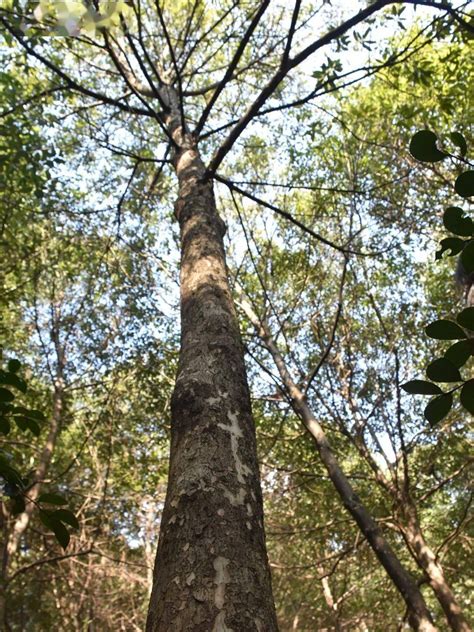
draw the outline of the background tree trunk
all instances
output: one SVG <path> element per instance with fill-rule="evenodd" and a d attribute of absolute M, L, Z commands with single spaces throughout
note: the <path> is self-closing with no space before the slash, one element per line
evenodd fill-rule
<path fill-rule="evenodd" d="M 416 561 L 425 573 L 431 587 L 446 616 L 450 628 L 455 632 L 471 632 L 471 628 L 466 620 L 451 588 L 445 578 L 442 566 L 438 561 L 434 552 L 425 540 L 413 502 L 405 497 L 405 502 L 402 506 L 405 517 L 405 523 L 400 527 L 414 557 Z"/>

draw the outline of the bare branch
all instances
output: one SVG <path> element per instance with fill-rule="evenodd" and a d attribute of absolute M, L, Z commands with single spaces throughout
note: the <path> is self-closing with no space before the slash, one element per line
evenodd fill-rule
<path fill-rule="evenodd" d="M 290 213 L 279 208 L 272 204 L 261 199 L 237 186 L 231 181 L 218 174 L 215 174 L 215 179 L 227 185 L 230 189 L 251 200 L 258 204 L 263 206 L 283 217 L 300 228 L 305 232 L 326 245 L 345 254 L 353 254 L 367 256 L 373 256 L 374 253 L 365 253 L 348 249 L 343 246 L 340 246 L 323 237 L 291 215 Z"/>
<path fill-rule="evenodd" d="M 232 60 L 228 65 L 225 73 L 223 77 L 204 110 L 197 125 L 194 133 L 198 137 L 213 107 L 219 96 L 231 79 L 236 68 L 250 40 L 253 33 L 270 3 L 269 0 L 263 0 L 258 10 L 255 14 L 245 33 L 241 38 Z"/>
<path fill-rule="evenodd" d="M 301 5 L 301 0 L 295 0 L 295 4 L 293 12 L 285 50 L 282 59 L 281 65 L 284 66 L 288 61 L 291 49 L 292 42 Z"/>
<path fill-rule="evenodd" d="M 102 102 L 113 106 L 128 113 L 143 115 L 160 120 L 158 114 L 149 108 L 145 109 L 140 108 L 123 103 L 119 99 L 113 98 L 82 85 L 70 77 L 70 76 L 28 44 L 23 37 L 23 33 L 19 33 L 4 19 L 0 17 L 0 22 L 5 28 L 25 50 L 29 54 L 43 64 L 50 70 L 57 75 L 64 81 L 66 86 L 70 89 Z"/>

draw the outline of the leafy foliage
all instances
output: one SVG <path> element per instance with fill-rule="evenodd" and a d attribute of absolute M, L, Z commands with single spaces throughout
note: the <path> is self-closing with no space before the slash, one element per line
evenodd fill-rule
<path fill-rule="evenodd" d="M 401 387 L 409 394 L 433 394 L 442 393 L 430 401 L 423 414 L 432 426 L 438 423 L 448 415 L 453 405 L 453 394 L 460 390 L 460 403 L 472 415 L 472 379 L 463 379 L 459 370 L 474 356 L 474 341 L 472 337 L 474 329 L 474 307 L 467 307 L 456 316 L 456 322 L 444 319 L 434 321 L 424 329 L 429 337 L 440 340 L 462 340 L 450 347 L 442 357 L 431 362 L 426 369 L 427 376 L 432 382 L 425 382 L 418 380 L 408 382 Z M 468 237 L 468 239 L 446 238 L 441 241 L 441 248 L 436 254 L 436 259 L 440 259 L 446 250 L 451 250 L 450 257 L 460 253 L 461 264 L 466 274 L 474 273 L 474 224 L 470 216 L 465 216 L 462 207 L 450 206 L 445 211 L 443 217 L 444 226 L 454 234 Z M 414 135 L 410 145 L 410 153 L 418 160 L 431 163 L 446 159 L 451 154 L 438 150 L 437 145 L 437 135 L 428 130 L 422 130 Z M 454 186 L 456 192 L 463 197 L 474 196 L 473 180 L 474 172 L 467 170 L 458 176 Z M 449 137 L 460 149 L 461 158 L 467 154 L 467 143 L 463 135 L 454 131 Z M 454 388 L 444 392 L 433 382 L 450 383 L 458 383 Z"/>
<path fill-rule="evenodd" d="M 18 404 L 18 391 L 23 394 L 27 391 L 27 381 L 18 375 L 21 369 L 21 364 L 19 360 L 13 358 L 8 361 L 6 370 L 0 370 L 0 384 L 5 385 L 14 389 L 0 387 L 0 434 L 9 435 L 13 423 L 22 432 L 30 431 L 36 438 L 40 437 L 41 426 L 46 420 L 44 415 L 40 410 L 30 409 Z M 3 491 L 4 495 L 10 498 L 11 513 L 15 516 L 25 511 L 25 501 L 29 501 L 29 489 L 37 482 L 28 475 L 21 473 L 7 452 L 0 450 L 0 476 L 4 482 Z M 66 505 L 67 501 L 64 497 L 56 493 L 43 493 L 34 502 L 39 510 L 39 515 L 44 525 L 54 533 L 61 546 L 66 550 L 70 539 L 69 534 L 63 523 L 78 529 L 79 525 L 77 519 L 71 511 L 65 509 L 54 511 L 47 510 L 44 505 Z"/>

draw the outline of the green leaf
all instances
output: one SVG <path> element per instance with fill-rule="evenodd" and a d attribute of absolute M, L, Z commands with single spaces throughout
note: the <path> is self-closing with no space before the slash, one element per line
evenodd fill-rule
<path fill-rule="evenodd" d="M 447 393 L 439 396 L 431 400 L 425 409 L 424 414 L 425 417 L 432 426 L 442 420 L 450 411 L 453 403 L 453 398 L 451 393 Z"/>
<path fill-rule="evenodd" d="M 474 331 L 474 307 L 467 307 L 458 314 L 456 318 L 457 321 L 461 326 Z"/>
<path fill-rule="evenodd" d="M 6 417 L 0 416 L 0 432 L 5 435 L 7 435 L 10 431 L 11 426 L 7 418 Z"/>
<path fill-rule="evenodd" d="M 474 240 L 470 240 L 464 248 L 461 254 L 461 262 L 467 274 L 468 274 L 474 271 Z"/>
<path fill-rule="evenodd" d="M 19 414 L 23 417 L 25 417 L 31 420 L 44 422 L 45 418 L 44 415 L 39 411 L 34 410 L 30 410 L 26 408 L 19 406 L 21 407 L 13 407 L 12 412 L 14 415 Z"/>
<path fill-rule="evenodd" d="M 449 320 L 438 320 L 426 326 L 425 331 L 428 336 L 435 339 L 444 340 L 453 340 L 467 338 L 466 334 L 462 328 L 454 322 Z"/>
<path fill-rule="evenodd" d="M 4 460 L 0 459 L 0 474 L 4 479 L 10 483 L 15 485 L 21 488 L 23 487 L 23 482 L 20 474 L 17 470 L 12 467 Z"/>
<path fill-rule="evenodd" d="M 24 512 L 25 510 L 25 502 L 23 496 L 19 495 L 15 495 L 12 499 L 11 511 L 13 515 L 19 515 L 19 514 Z"/>
<path fill-rule="evenodd" d="M 450 134 L 451 141 L 460 148 L 460 153 L 463 158 L 466 155 L 467 151 L 467 145 L 466 141 L 464 137 L 461 133 L 455 131 Z"/>
<path fill-rule="evenodd" d="M 446 158 L 447 154 L 441 151 L 437 147 L 437 135 L 428 130 L 421 130 L 414 135 L 410 143 L 409 150 L 412 156 L 416 159 L 423 162 L 437 162 Z"/>
<path fill-rule="evenodd" d="M 453 365 L 459 368 L 463 366 L 467 361 L 474 353 L 474 339 L 467 339 L 457 342 L 453 345 L 445 352 L 444 357 L 450 361 Z"/>
<path fill-rule="evenodd" d="M 41 411 L 33 409 L 26 409 L 26 412 L 23 414 L 31 419 L 34 419 L 41 422 L 45 421 L 45 416 Z"/>
<path fill-rule="evenodd" d="M 19 371 L 21 367 L 21 363 L 16 359 L 11 359 L 8 361 L 7 368 L 8 366 L 8 371 L 12 373 L 16 373 Z"/>
<path fill-rule="evenodd" d="M 435 256 L 435 260 L 440 260 L 446 251 L 450 250 L 452 252 L 448 252 L 448 256 L 452 256 L 456 255 L 461 252 L 464 247 L 466 243 L 464 240 L 457 238 L 446 238 L 441 240 L 440 244 L 441 248 L 437 251 Z"/>
<path fill-rule="evenodd" d="M 462 379 L 458 369 L 450 361 L 445 358 L 440 358 L 429 364 L 426 370 L 428 378 L 436 382 L 454 382 L 459 381 Z"/>
<path fill-rule="evenodd" d="M 30 430 L 34 436 L 39 437 L 41 433 L 41 431 L 40 427 L 36 421 L 31 419 L 27 419 L 29 431 Z"/>
<path fill-rule="evenodd" d="M 29 429 L 29 422 L 28 418 L 16 416 L 13 419 L 18 427 L 18 428 L 24 432 L 28 429 Z"/>
<path fill-rule="evenodd" d="M 66 528 L 60 521 L 52 523 L 52 530 L 54 533 L 57 540 L 63 549 L 65 551 L 70 541 L 70 537 L 69 533 Z"/>
<path fill-rule="evenodd" d="M 38 502 L 42 502 L 55 505 L 67 505 L 67 500 L 58 494 L 52 493 L 43 493 L 38 498 Z"/>
<path fill-rule="evenodd" d="M 25 381 L 13 373 L 2 372 L 0 375 L 0 383 L 9 385 L 14 387 L 21 391 L 21 392 L 26 393 L 27 389 L 27 386 Z"/>
<path fill-rule="evenodd" d="M 44 510 L 40 510 L 39 515 L 42 522 L 49 530 L 53 532 L 56 538 L 63 549 L 66 549 L 69 543 L 70 539 L 69 533 L 62 523 L 62 522 L 55 518 L 53 514 Z"/>
<path fill-rule="evenodd" d="M 465 218 L 463 208 L 452 206 L 446 209 L 443 216 L 443 222 L 445 227 L 454 234 L 471 237 L 474 230 L 474 224 L 469 216 Z"/>
<path fill-rule="evenodd" d="M 79 529 L 79 523 L 76 517 L 70 510 L 64 509 L 60 509 L 55 511 L 52 515 L 53 518 L 58 519 L 76 529 Z"/>
<path fill-rule="evenodd" d="M 442 393 L 442 391 L 439 386 L 428 381 L 422 380 L 412 380 L 402 385 L 401 388 L 410 394 L 434 395 Z"/>
<path fill-rule="evenodd" d="M 0 387 L 0 402 L 10 402 L 14 400 L 15 399 L 15 395 L 10 391 L 9 390 L 2 387 Z"/>
<path fill-rule="evenodd" d="M 464 408 L 470 413 L 474 416 L 474 378 L 465 383 L 461 390 L 460 401 Z"/>
<path fill-rule="evenodd" d="M 43 524 L 49 529 L 52 530 L 52 525 L 53 521 L 51 520 L 51 516 L 50 512 L 40 509 L 39 514 L 40 519 Z"/>
<path fill-rule="evenodd" d="M 465 198 L 470 197 L 474 195 L 474 170 L 469 170 L 459 175 L 455 182 L 454 186 L 455 190 L 460 196 Z"/>
<path fill-rule="evenodd" d="M 26 416 L 28 415 L 29 411 L 27 408 L 20 406 L 16 406 L 11 408 L 11 412 L 14 414 L 18 413 L 19 414 Z"/>

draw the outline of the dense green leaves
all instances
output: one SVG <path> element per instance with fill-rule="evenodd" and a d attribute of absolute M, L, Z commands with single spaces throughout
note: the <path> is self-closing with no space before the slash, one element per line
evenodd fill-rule
<path fill-rule="evenodd" d="M 473 391 L 472 380 L 464 382 L 459 369 L 465 365 L 472 356 L 474 351 L 473 341 L 464 329 L 474 330 L 474 308 L 468 307 L 456 316 L 456 321 L 441 319 L 432 323 L 425 328 L 426 334 L 432 338 L 442 340 L 459 340 L 446 351 L 444 356 L 430 363 L 425 371 L 430 380 L 443 383 L 462 382 L 461 386 L 456 387 L 447 393 L 440 394 L 431 401 L 424 410 L 425 418 L 432 424 L 438 423 L 449 413 L 453 404 L 453 392 L 461 388 L 460 403 L 472 413 L 473 403 Z M 474 240 L 454 238 L 446 238 L 441 241 L 441 247 L 436 254 L 437 261 L 447 250 L 450 257 L 460 253 L 461 269 L 464 275 L 469 275 L 474 269 Z M 462 208 L 454 206 L 446 208 L 443 217 L 444 226 L 453 233 L 465 237 L 472 237 L 474 225 L 470 217 L 465 216 Z M 436 136 L 424 130 L 413 137 L 410 152 L 420 160 L 435 162 L 443 158 L 436 154 Z M 474 172 L 468 170 L 457 177 L 454 188 L 456 192 L 463 197 L 468 197 L 474 193 Z M 461 157 L 467 153 L 467 144 L 465 138 L 458 131 L 450 134 L 451 141 L 460 148 Z M 407 392 L 425 394 L 429 391 L 430 386 L 417 390 L 412 386 L 410 391 L 404 387 Z"/>
<path fill-rule="evenodd" d="M 23 406 L 13 406 L 12 403 L 16 397 L 15 393 L 3 387 L 0 387 L 0 431 L 4 434 L 8 434 L 10 430 L 12 420 L 21 431 L 25 431 L 29 430 L 36 436 L 40 435 L 41 429 L 38 422 L 44 421 L 44 416 L 40 411 L 27 408 Z M 9 385 L 23 393 L 27 393 L 27 382 L 16 374 L 21 365 L 18 361 L 10 361 L 9 365 L 9 371 L 0 370 L 0 383 Z M 10 367 L 15 371 L 11 372 Z"/>
<path fill-rule="evenodd" d="M 413 342 L 439 306 L 454 320 L 454 287 L 443 263 L 440 276 L 423 271 L 412 246 L 425 250 L 439 213 L 437 186 L 450 178 L 451 160 L 425 171 L 402 150 L 416 125 L 438 129 L 443 142 L 434 147 L 451 151 L 460 139 L 450 134 L 454 122 L 463 130 L 463 99 L 467 84 L 451 80 L 459 69 L 464 72 L 467 57 L 452 43 L 422 47 L 424 34 L 411 32 L 404 42 L 389 42 L 390 63 L 379 80 L 367 82 L 337 101 L 317 98 L 326 115 L 307 105 L 265 118 L 264 134 L 243 135 L 225 164 L 232 178 L 251 181 L 256 194 L 286 208 L 338 244 L 385 255 L 366 258 L 352 255 L 340 303 L 344 306 L 328 353 L 337 305 L 340 257 L 288 225 L 245 204 L 256 266 L 266 287 L 261 288 L 248 254 L 232 254 L 232 242 L 242 251 L 242 236 L 224 187 L 218 191 L 220 210 L 228 226 L 230 271 L 241 279 L 260 312 L 266 315 L 303 380 L 323 357 L 327 358 L 308 393 L 359 494 L 375 517 L 389 521 L 400 508 L 376 482 L 354 439 L 359 438 L 374 463 L 388 463 L 382 472 L 396 487 L 403 478 L 391 455 L 401 455 L 418 497 L 436 489 L 418 513 L 436 549 L 455 526 L 463 523 L 463 480 L 449 478 L 462 464 L 463 421 L 457 407 L 440 433 L 427 429 L 416 400 L 400 408 L 397 420 L 395 351 L 402 365 L 415 372 L 427 363 L 434 341 Z M 132 114 L 63 91 L 53 96 L 49 110 L 59 119 L 59 132 L 41 122 L 28 104 L 23 110 L 59 146 L 71 146 L 55 206 L 47 195 L 36 208 L 25 196 L 30 177 L 12 187 L 30 214 L 15 214 L 18 222 L 7 229 L 19 238 L 12 246 L 13 332 L 25 321 L 25 339 L 10 334 L 8 349 L 23 349 L 35 374 L 23 403 L 4 418 L 34 419 L 28 408 L 52 411 L 51 396 L 57 363 L 50 332 L 67 345 L 64 378 L 67 388 L 61 415 L 61 429 L 48 477 L 81 502 L 81 531 L 73 553 L 93 542 L 108 559 L 106 574 L 98 556 L 35 566 L 11 584 L 11 628 L 21 630 L 25 620 L 41 629 L 68 629 L 85 620 L 96 629 L 142 629 L 148 591 L 143 570 L 133 587 L 134 563 L 152 565 L 147 553 L 157 540 L 156 527 L 165 487 L 156 472 L 169 431 L 169 404 L 177 337 L 175 305 L 166 307 L 172 318 L 163 320 L 146 307 L 146 291 L 155 304 L 169 297 L 157 261 L 166 262 L 167 273 L 176 274 L 175 256 L 144 237 L 166 231 L 173 202 L 169 163 L 155 182 L 156 162 L 140 164 L 116 217 L 115 211 L 134 157 L 161 158 L 158 119 L 140 119 Z M 336 499 L 315 452 L 307 444 L 286 402 L 270 397 L 259 367 L 250 370 L 260 451 L 265 461 L 267 520 L 282 629 L 333 629 L 334 614 L 324 601 L 320 578 L 324 575 L 338 607 L 337 622 L 342 627 L 396 628 L 403 616 L 398 599 Z M 201 58 L 192 57 L 183 71 L 189 91 L 220 79 L 253 7 L 232 2 L 197 3 L 196 20 L 184 23 L 194 2 L 160 2 L 181 65 L 198 40 L 201 30 L 212 26 L 223 8 L 237 6 L 237 18 L 206 40 Z M 124 96 L 123 104 L 137 108 L 155 100 L 131 95 L 105 53 L 92 73 L 86 38 L 52 38 L 41 43 L 41 53 L 61 60 L 63 69 L 102 94 Z M 253 61 L 263 54 L 262 35 L 256 32 L 238 67 L 239 82 L 221 94 L 217 113 L 205 126 L 209 131 L 246 111 L 273 60 Z M 40 500 L 49 517 L 46 535 L 35 507 L 20 564 L 57 557 L 53 528 L 65 547 L 72 519 L 54 513 L 57 503 Z M 315 83 L 336 88 L 347 63 L 334 52 L 324 68 L 315 59 Z M 20 440 L 33 445 L 24 454 L 25 469 L 33 468 L 55 418 L 48 414 L 40 441 L 35 441 L 29 428 Z M 454 537 L 443 549 L 449 574 L 461 577 L 464 554 Z M 157 23 L 148 49 L 158 68 L 172 67 Z M 294 45 L 315 34 L 304 24 L 312 9 L 303 3 Z M 418 570 L 402 541 L 387 531 L 395 550 L 414 574 Z M 305 95 L 308 86 L 295 75 L 295 81 L 281 87 L 293 100 Z M 466 339 L 448 348 L 445 356 L 459 369 Z M 198 119 L 203 96 L 185 102 L 189 124 Z M 262 365 L 268 361 L 244 324 L 245 342 Z M 440 386 L 420 379 L 412 392 L 442 395 Z M 265 23 L 279 65 L 283 40 Z M 259 186 L 271 173 L 274 184 L 309 187 L 299 190 Z M 215 151 L 219 134 L 205 140 L 206 158 Z M 359 46 L 365 46 L 374 35 L 358 31 Z M 205 62 L 199 75 L 192 72 L 208 56 L 216 72 Z M 400 20 L 405 7 L 396 5 L 390 13 Z M 278 23 L 281 2 L 268 12 Z M 88 202 L 78 193 L 83 185 L 92 192 Z M 413 34 L 420 52 L 408 55 Z M 14 421 L 9 439 L 15 442 L 20 434 Z M 401 49 L 408 51 L 403 66 L 397 62 Z M 154 2 L 140 2 L 152 16 Z M 23 89 L 15 104 L 32 95 Z M 157 342 L 152 345 L 143 333 L 149 331 Z M 450 483 L 438 490 L 437 481 L 445 479 Z M 188 28 L 191 42 L 186 50 L 184 41 Z M 145 191 L 151 200 L 141 211 Z M 271 107 L 285 101 L 278 93 Z M 365 420 L 360 433 L 355 419 Z M 161 355 L 161 344 L 172 350 Z M 141 34 L 147 39 L 148 21 Z"/>
<path fill-rule="evenodd" d="M 5 417 L 0 414 L 0 433 L 6 435 L 10 432 L 11 426 L 9 420 Z"/>
<path fill-rule="evenodd" d="M 12 422 L 23 432 L 29 431 L 36 437 L 40 437 L 41 429 L 39 423 L 45 420 L 44 414 L 36 409 L 30 409 L 24 406 L 11 404 L 16 398 L 15 394 L 2 387 L 0 391 L 4 390 L 3 399 L 0 409 L 0 431 L 5 435 L 9 434 Z M 11 497 L 10 508 L 12 515 L 17 515 L 25 511 L 25 501 L 28 497 L 27 491 L 29 483 L 28 476 L 24 477 L 8 457 L 0 453 L 0 476 L 5 480 L 4 493 Z M 67 524 L 75 528 L 79 528 L 79 523 L 73 513 L 65 508 L 52 512 L 40 509 L 40 517 L 46 527 L 52 531 L 63 548 L 67 547 L 70 537 L 63 523 Z M 27 384 L 17 373 L 21 367 L 21 362 L 11 359 L 7 365 L 8 371 L 0 370 L 0 383 L 11 385 L 22 393 L 27 392 Z M 66 505 L 67 501 L 60 495 L 53 493 L 43 493 L 38 497 L 37 502 L 40 506 L 44 503 L 51 505 Z"/>
<path fill-rule="evenodd" d="M 79 529 L 79 523 L 77 519 L 71 511 L 63 509 L 52 511 L 41 509 L 39 513 L 40 519 L 47 528 L 53 532 L 56 538 L 62 547 L 66 549 L 70 540 L 70 536 L 68 531 L 64 525 L 64 523 L 69 525 L 76 529 Z"/>
<path fill-rule="evenodd" d="M 14 373 L 11 373 L 2 371 L 0 374 L 0 383 L 8 385 L 13 387 L 19 390 L 23 393 L 26 393 L 27 387 L 26 382 Z"/>

